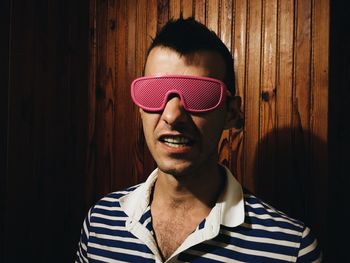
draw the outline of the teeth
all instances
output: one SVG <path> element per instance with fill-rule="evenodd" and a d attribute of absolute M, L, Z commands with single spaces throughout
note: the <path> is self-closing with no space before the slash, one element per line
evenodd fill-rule
<path fill-rule="evenodd" d="M 165 143 L 174 144 L 186 144 L 190 142 L 190 140 L 188 138 L 184 137 L 176 136 L 178 137 L 164 137 L 163 140 Z"/>
<path fill-rule="evenodd" d="M 164 142 L 165 144 L 169 146 L 174 148 L 178 148 L 186 146 L 185 144 L 178 144 L 166 142 Z"/>
<path fill-rule="evenodd" d="M 172 147 L 181 147 L 189 143 L 191 141 L 188 138 L 179 136 L 175 136 L 177 137 L 166 137 L 162 138 L 163 142 L 167 145 L 171 146 Z"/>

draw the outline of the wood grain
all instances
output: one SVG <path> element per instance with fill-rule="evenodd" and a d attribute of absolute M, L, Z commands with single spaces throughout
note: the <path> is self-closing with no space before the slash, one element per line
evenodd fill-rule
<path fill-rule="evenodd" d="M 233 30 L 234 34 L 233 39 L 233 47 L 232 52 L 234 60 L 235 81 L 236 95 L 242 97 L 242 110 L 245 106 L 245 101 L 246 73 L 246 54 L 247 35 L 246 31 L 247 21 L 247 1 L 241 0 L 235 0 L 232 8 L 234 13 Z M 231 168 L 235 173 L 240 182 L 244 181 L 245 174 L 244 151 L 244 140 L 243 131 L 236 133 L 232 133 L 231 138 L 232 136 L 231 150 L 232 148 L 232 159 Z"/>
<path fill-rule="evenodd" d="M 206 18 L 206 1 L 204 0 L 194 0 L 194 10 L 195 8 L 194 15 L 195 19 L 203 24 L 205 24 Z"/>
<path fill-rule="evenodd" d="M 232 36 L 234 33 L 232 32 L 234 28 L 233 27 L 233 18 L 232 1 L 228 0 L 221 0 L 220 3 L 220 18 L 218 22 L 219 29 L 219 34 L 218 34 L 220 38 L 230 51 L 231 53 L 232 47 Z"/>
<path fill-rule="evenodd" d="M 192 17 L 193 15 L 193 11 L 194 7 L 193 0 L 182 0 L 182 10 L 183 18 L 185 18 Z"/>
<path fill-rule="evenodd" d="M 303 187 L 299 187 L 299 200 L 289 205 L 290 210 L 289 212 L 295 216 L 300 218 L 307 222 L 309 221 L 307 214 L 307 207 L 314 206 L 306 202 L 311 199 L 306 196 L 311 183 L 310 178 L 311 167 L 310 140 L 312 136 L 310 136 L 310 112 L 311 92 L 312 90 L 310 78 L 311 36 L 311 29 L 312 5 L 311 1 L 295 1 L 295 29 L 294 48 L 293 91 L 292 135 L 293 145 L 293 155 L 294 161 L 292 167 L 298 181 L 303 181 Z M 295 204 L 301 207 L 295 208 Z"/>
<path fill-rule="evenodd" d="M 132 105 L 124 98 L 129 98 L 128 85 L 131 78 L 133 78 L 137 68 L 129 65 L 130 61 L 129 56 L 135 59 L 135 46 L 135 28 L 134 24 L 129 25 L 129 21 L 136 20 L 136 10 L 130 11 L 131 6 L 125 1 L 118 1 L 117 18 L 118 23 L 117 31 L 118 29 L 117 47 L 116 51 L 117 55 L 117 65 L 116 78 L 117 88 L 115 94 L 116 98 L 115 125 L 114 134 L 115 138 L 113 148 L 112 150 L 116 152 L 114 161 L 116 164 L 116 172 L 113 176 L 114 187 L 118 186 L 121 187 L 131 183 L 133 179 L 130 166 L 122 165 L 132 159 L 131 156 L 131 137 L 126 138 L 124 131 L 131 128 L 129 123 L 127 120 L 128 116 L 125 112 L 131 113 Z M 124 141 L 126 143 L 120 143 Z"/>
<path fill-rule="evenodd" d="M 169 19 L 176 19 L 180 17 L 181 9 L 181 0 L 169 0 Z"/>
<path fill-rule="evenodd" d="M 310 111 L 311 89 L 310 71 L 311 43 L 311 31 L 312 5 L 312 1 L 304 1 L 300 0 L 296 2 L 296 27 L 295 29 L 296 33 L 295 37 L 294 56 L 294 87 L 297 110 L 300 120 L 301 130 L 310 131 Z M 304 135 L 304 141 L 307 142 L 308 138 Z M 296 120 L 292 119 L 294 123 Z"/>
<path fill-rule="evenodd" d="M 146 46 L 148 50 L 148 48 L 155 37 L 157 32 L 157 20 L 153 18 L 158 17 L 157 10 L 157 0 L 149 0 L 151 1 L 147 1 L 148 5 L 147 10 L 147 42 Z M 138 133 L 140 143 L 142 141 L 143 145 L 144 161 L 144 165 L 143 174 L 138 175 L 139 180 L 137 181 L 144 181 L 148 174 L 149 174 L 154 170 L 156 166 L 154 161 L 152 157 L 144 140 L 143 132 L 142 127 Z"/>
<path fill-rule="evenodd" d="M 260 77 L 261 49 L 262 5 L 261 1 L 255 0 L 249 2 L 248 6 L 247 23 L 247 46 L 246 63 L 245 92 L 244 98 L 245 102 L 244 106 L 245 118 L 244 141 L 244 173 L 243 184 L 249 189 L 254 189 L 254 171 L 256 164 L 256 160 L 255 151 L 257 153 L 259 137 L 259 122 L 260 100 Z"/>
<path fill-rule="evenodd" d="M 259 151 L 255 153 L 258 155 L 255 166 L 256 178 L 255 188 L 257 193 L 269 201 L 275 199 L 275 192 L 271 188 L 276 189 L 275 183 L 277 175 L 275 164 L 277 162 L 275 153 L 277 149 L 276 137 L 276 102 L 277 98 L 276 94 L 277 90 L 276 76 L 277 66 L 277 42 L 278 36 L 277 32 L 278 24 L 278 1 L 263 1 L 262 38 L 262 50 L 261 73 L 261 86 L 260 97 L 261 101 L 260 110 L 260 125 L 259 123 L 260 134 Z"/>
<path fill-rule="evenodd" d="M 147 50 L 150 45 L 151 45 L 152 41 L 156 35 L 157 29 L 157 20 L 154 18 L 158 16 L 157 11 L 157 0 L 149 0 L 151 1 L 147 1 L 147 24 L 146 28 L 147 32 L 147 42 L 146 44 Z"/>
<path fill-rule="evenodd" d="M 206 1 L 206 23 L 205 23 L 207 27 L 211 30 L 213 30 L 216 34 L 220 33 L 218 32 L 219 28 L 219 0 L 209 0 L 211 1 Z"/>
<path fill-rule="evenodd" d="M 168 21 L 169 17 L 169 5 L 168 0 L 158 0 L 157 3 L 157 31 L 159 31 L 165 24 Z"/>
<path fill-rule="evenodd" d="M 124 110 L 119 113 L 123 115 L 123 121 L 124 127 L 120 127 L 122 131 L 129 131 L 130 136 L 125 137 L 125 132 L 123 134 L 119 139 L 118 146 L 122 140 L 127 139 L 127 144 L 123 150 L 119 152 L 120 156 L 125 156 L 124 162 L 120 164 L 121 171 L 125 171 L 123 178 L 123 185 L 124 187 L 132 182 L 132 184 L 136 184 L 137 172 L 143 171 L 139 157 L 139 150 L 137 143 L 137 137 L 140 126 L 140 122 L 138 118 L 138 113 L 130 99 L 130 84 L 136 76 L 136 50 L 138 41 L 136 37 L 138 29 L 136 24 L 137 18 L 136 8 L 137 0 L 127 1 L 127 29 L 126 66 L 126 82 L 122 84 L 121 88 L 122 90 L 121 98 L 129 98 L 123 102 L 124 106 Z M 124 168 L 126 163 L 131 161 L 134 165 Z M 135 122 L 130 122 L 131 118 Z M 126 111 L 130 114 L 125 114 Z"/>
<path fill-rule="evenodd" d="M 312 86 L 311 121 L 311 133 L 314 135 L 311 140 L 312 172 L 310 195 L 312 206 L 309 211 L 310 221 L 314 223 L 315 227 L 320 231 L 326 227 L 327 223 L 327 207 L 323 204 L 328 204 L 327 195 L 323 194 L 328 188 L 328 148 L 326 144 L 328 137 L 328 95 L 329 91 L 328 86 L 328 57 L 329 45 L 329 0 L 321 0 L 313 2 L 312 46 L 311 84 Z M 321 242 L 325 241 L 327 239 L 321 239 Z"/>
<path fill-rule="evenodd" d="M 234 38 L 233 42 L 234 44 L 234 48 L 232 52 L 233 53 L 234 63 L 235 77 L 236 95 L 244 97 L 245 83 L 246 58 L 247 30 L 246 26 L 247 24 L 247 1 L 243 0 L 238 0 L 234 1 L 234 5 L 235 4 L 233 8 L 234 12 L 234 21 L 233 25 L 234 29 Z M 242 102 L 244 107 L 245 100 L 243 98 Z"/>
<path fill-rule="evenodd" d="M 231 51 L 232 26 L 232 5 L 231 1 L 222 1 L 219 3 L 222 11 L 220 12 L 217 24 L 218 24 L 218 35 L 222 40 L 228 49 Z M 230 130 L 224 130 L 219 143 L 219 159 L 221 163 L 223 163 L 229 167 L 231 166 L 232 160 L 231 161 L 232 155 L 231 145 L 232 143 L 232 135 L 231 137 L 232 131 Z"/>
<path fill-rule="evenodd" d="M 100 171 L 98 177 L 95 176 L 94 181 L 96 192 L 98 198 L 102 197 L 103 193 L 111 191 L 111 175 L 114 169 L 113 156 L 114 152 L 112 150 L 114 114 L 113 111 L 114 100 L 113 95 L 113 76 L 114 72 L 113 65 L 110 65 L 109 52 L 113 47 L 113 40 L 111 40 L 113 35 L 109 34 L 110 26 L 108 19 L 109 10 L 108 7 L 108 1 L 105 1 L 97 6 L 97 18 L 96 22 L 99 29 L 97 37 L 97 50 L 98 50 L 96 74 L 96 126 L 99 127 L 95 131 L 97 149 L 96 156 L 96 170 Z"/>
<path fill-rule="evenodd" d="M 144 12 L 147 11 L 147 1 L 138 2 L 137 8 L 136 19 L 136 54 L 135 61 L 136 73 L 135 77 L 139 77 L 143 75 L 143 68 L 145 63 L 147 51 L 147 34 L 151 34 L 154 38 L 156 23 L 151 23 L 147 22 L 148 14 Z M 135 125 L 131 128 L 134 129 L 134 135 L 135 141 L 132 141 L 133 147 L 133 159 L 135 170 L 133 173 L 134 178 L 133 180 L 135 185 L 138 181 L 143 181 L 147 178 L 144 174 L 146 168 L 145 161 L 145 156 L 144 151 L 145 145 L 142 130 L 142 125 L 138 109 L 135 105 L 132 105 L 133 113 L 133 118 L 135 121 Z M 130 84 L 125 86 L 127 92 L 130 88 Z M 148 24 L 150 24 L 150 30 L 148 33 Z M 155 8 L 152 8 L 154 13 Z M 148 166 L 153 163 L 152 161 Z M 146 29 L 146 35 L 144 29 Z M 128 101 L 130 102 L 130 98 Z"/>

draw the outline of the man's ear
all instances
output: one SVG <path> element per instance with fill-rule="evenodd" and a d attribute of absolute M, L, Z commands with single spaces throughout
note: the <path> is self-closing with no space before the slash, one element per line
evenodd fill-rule
<path fill-rule="evenodd" d="M 141 119 L 142 119 L 143 115 L 143 111 L 139 106 L 138 110 L 139 108 L 139 111 Z"/>
<path fill-rule="evenodd" d="M 225 129 L 235 128 L 236 129 L 240 129 L 243 127 L 244 121 L 243 112 L 242 114 L 241 107 L 242 101 L 240 96 L 231 96 L 233 97 L 228 97 L 227 104 L 227 111 L 226 122 L 224 128 Z"/>

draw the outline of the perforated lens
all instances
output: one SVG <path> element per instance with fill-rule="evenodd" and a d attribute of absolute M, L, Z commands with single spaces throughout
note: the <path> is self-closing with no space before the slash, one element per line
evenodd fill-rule
<path fill-rule="evenodd" d="M 213 110 L 221 104 L 225 97 L 225 85 L 220 81 L 215 79 L 209 78 L 189 76 L 186 75 L 182 76 L 175 75 L 177 76 L 145 77 L 137 79 L 132 83 L 131 94 L 135 104 L 144 109 L 150 111 L 159 111 L 163 110 L 168 100 L 168 97 L 172 94 L 178 94 L 182 101 L 184 107 L 187 111 L 194 112 L 201 112 Z"/>

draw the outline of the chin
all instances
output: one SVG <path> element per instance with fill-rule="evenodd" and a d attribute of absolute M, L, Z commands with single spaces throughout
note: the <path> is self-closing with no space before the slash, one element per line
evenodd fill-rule
<path fill-rule="evenodd" d="M 180 163 L 182 164 L 166 164 L 168 165 L 160 164 L 158 165 L 158 169 L 162 172 L 166 174 L 169 174 L 175 177 L 176 178 L 180 179 L 180 178 L 188 175 L 193 171 L 194 165 L 192 164 Z"/>

